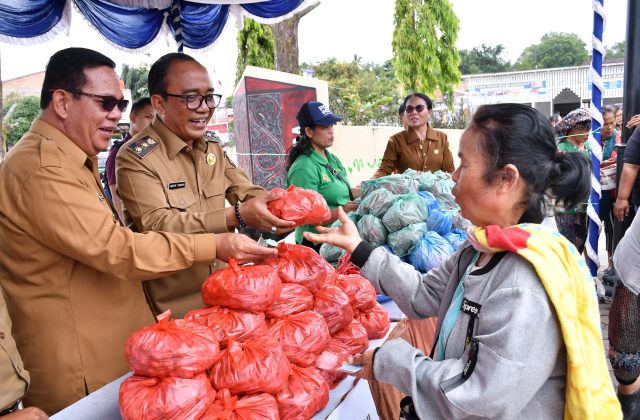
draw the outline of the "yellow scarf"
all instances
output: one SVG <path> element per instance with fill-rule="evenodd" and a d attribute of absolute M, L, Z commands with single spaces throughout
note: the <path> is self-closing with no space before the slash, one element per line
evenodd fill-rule
<path fill-rule="evenodd" d="M 523 224 L 504 228 L 495 225 L 469 230 L 469 239 L 475 248 L 483 252 L 509 251 L 521 256 L 533 265 L 557 314 L 567 352 L 566 401 L 564 419 L 571 420 L 605 419 L 609 420 L 622 418 L 621 408 L 616 396 L 607 366 L 601 333 L 599 309 L 594 284 L 583 258 L 572 244 L 557 232 L 553 232 L 539 225 L 531 224 Z"/>

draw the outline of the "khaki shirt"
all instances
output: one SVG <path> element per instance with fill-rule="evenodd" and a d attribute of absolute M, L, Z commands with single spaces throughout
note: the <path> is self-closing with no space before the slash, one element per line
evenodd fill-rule
<path fill-rule="evenodd" d="M 11 334 L 12 326 L 4 296 L 0 289 L 0 411 L 12 406 L 16 401 L 23 398 L 27 391 L 30 378 L 29 374 L 24 368 L 23 363 Z"/>
<path fill-rule="evenodd" d="M 409 168 L 418 171 L 428 171 L 435 172 L 439 170 L 451 173 L 455 170 L 452 153 L 450 151 L 446 134 L 433 128 L 428 125 L 425 141 L 420 141 L 415 131 L 409 128 L 394 135 L 389 139 L 381 165 L 372 178 L 377 178 L 395 173 L 402 173 Z"/>
<path fill-rule="evenodd" d="M 65 135 L 38 118 L 16 146 L 11 149 L 0 166 L 0 283 L 7 296 L 7 304 L 13 324 L 13 335 L 32 380 L 26 402 L 53 414 L 129 371 L 123 352 L 126 339 L 135 331 L 154 321 L 145 301 L 140 282 L 215 259 L 215 242 L 211 235 L 185 235 L 165 233 L 136 234 L 119 225 L 101 187 L 97 171 L 97 158 L 89 157 Z"/>
<path fill-rule="evenodd" d="M 226 233 L 225 200 L 232 204 L 266 193 L 263 188 L 253 185 L 244 172 L 236 167 L 216 141 L 206 141 L 202 138 L 195 141 L 192 148 L 167 128 L 157 116 L 153 122 L 121 147 L 116 158 L 116 175 L 118 192 L 126 209 L 128 225 L 138 231 L 162 231 L 188 233 Z M 191 309 L 202 307 L 201 286 L 212 271 L 224 265 L 195 265 L 189 269 L 171 276 L 144 283 L 148 302 L 155 314 L 171 309 L 174 317 L 181 317 Z"/>

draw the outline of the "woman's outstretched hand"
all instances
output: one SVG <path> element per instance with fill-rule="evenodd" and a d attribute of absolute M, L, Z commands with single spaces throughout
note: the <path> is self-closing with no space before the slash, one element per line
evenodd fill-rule
<path fill-rule="evenodd" d="M 337 228 L 330 228 L 319 226 L 316 227 L 319 233 L 319 234 L 304 232 L 305 239 L 317 243 L 328 243 L 341 248 L 350 253 L 352 253 L 362 240 L 355 225 L 347 216 L 342 207 L 338 207 L 338 218 L 343 224 Z"/>

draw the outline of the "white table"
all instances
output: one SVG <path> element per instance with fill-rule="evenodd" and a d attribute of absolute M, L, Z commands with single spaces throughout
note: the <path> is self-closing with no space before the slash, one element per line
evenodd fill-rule
<path fill-rule="evenodd" d="M 121 420 L 118 402 L 118 393 L 121 382 L 132 374 L 128 373 L 108 384 L 51 417 L 52 420 Z M 357 380 L 349 375 L 330 391 L 328 404 L 311 419 L 316 420 L 323 420 L 330 416 L 340 405 L 345 398 L 356 385 Z M 389 313 L 392 323 L 387 336 L 395 326 L 397 321 L 404 316 L 393 301 L 389 301 L 382 304 Z M 386 338 L 370 340 L 370 349 L 380 346 Z M 363 392 L 361 385 L 357 392 Z"/>

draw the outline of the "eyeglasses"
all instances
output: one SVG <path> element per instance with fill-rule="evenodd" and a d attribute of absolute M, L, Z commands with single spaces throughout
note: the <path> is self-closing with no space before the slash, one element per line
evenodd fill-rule
<path fill-rule="evenodd" d="M 119 99 L 113 96 L 109 96 L 93 94 L 79 91 L 70 91 L 64 90 L 72 94 L 83 95 L 93 97 L 99 99 L 102 107 L 105 112 L 110 112 L 117 106 L 120 112 L 124 112 L 127 108 L 129 101 L 123 98 Z"/>
<path fill-rule="evenodd" d="M 207 94 L 203 95 L 181 95 L 166 93 L 166 92 L 161 95 L 166 96 L 175 97 L 184 99 L 186 103 L 186 107 L 190 110 L 197 110 L 202 104 L 204 100 L 208 108 L 211 109 L 215 109 L 219 104 L 221 100 L 221 95 L 212 93 Z"/>
<path fill-rule="evenodd" d="M 415 106 L 415 107 L 411 105 L 407 105 L 405 108 L 405 112 L 408 114 L 412 113 L 414 110 L 418 113 L 420 113 L 425 110 L 425 105 L 419 105 Z"/>

